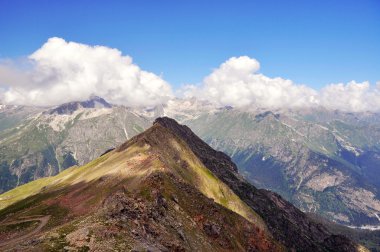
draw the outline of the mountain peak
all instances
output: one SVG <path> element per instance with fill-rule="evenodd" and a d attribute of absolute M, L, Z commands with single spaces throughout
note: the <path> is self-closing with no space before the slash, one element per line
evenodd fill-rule
<path fill-rule="evenodd" d="M 62 104 L 48 111 L 48 114 L 71 114 L 75 111 L 81 108 L 110 108 L 113 106 L 107 102 L 107 101 L 100 97 L 99 96 L 91 95 L 88 100 L 82 101 L 75 101 Z"/>
<path fill-rule="evenodd" d="M 213 172 L 218 173 L 222 172 L 224 173 L 228 171 L 238 174 L 237 173 L 238 170 L 236 165 L 232 161 L 230 157 L 223 152 L 217 151 L 212 148 L 195 134 L 194 134 L 190 128 L 185 125 L 181 125 L 174 120 L 168 117 L 160 117 L 155 120 L 153 124 L 156 125 L 160 125 L 170 130 L 180 138 L 186 142 L 194 153 L 200 158 L 203 163 L 207 164 L 208 168 Z"/>
<path fill-rule="evenodd" d="M 165 117 L 159 117 L 154 120 L 153 125 L 160 125 L 175 132 L 187 131 L 187 129 L 190 130 L 186 125 L 181 125 L 175 120 L 169 117 L 163 116 Z"/>

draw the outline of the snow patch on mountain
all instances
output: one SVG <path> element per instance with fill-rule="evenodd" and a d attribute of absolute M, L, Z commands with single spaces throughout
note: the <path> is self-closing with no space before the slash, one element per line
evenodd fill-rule
<path fill-rule="evenodd" d="M 55 131 L 59 132 L 65 129 L 67 123 L 75 119 L 79 114 L 83 112 L 84 111 L 78 110 L 73 113 L 74 114 L 66 115 L 68 114 L 59 115 L 55 115 L 47 116 L 46 121 L 47 121 L 49 126 Z"/>
<path fill-rule="evenodd" d="M 113 112 L 112 108 L 105 108 L 101 107 L 101 108 L 96 109 L 81 110 L 85 112 L 80 116 L 79 120 L 84 120 L 98 117 L 104 115 L 111 114 Z"/>
<path fill-rule="evenodd" d="M 360 149 L 353 146 L 347 141 L 338 135 L 339 134 L 333 133 L 340 145 L 347 150 L 355 154 L 355 156 L 360 156 L 360 155 L 363 151 Z"/>

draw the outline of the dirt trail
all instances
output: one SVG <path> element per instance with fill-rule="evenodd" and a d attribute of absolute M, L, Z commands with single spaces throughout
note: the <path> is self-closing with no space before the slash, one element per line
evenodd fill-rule
<path fill-rule="evenodd" d="M 40 223 L 37 228 L 26 234 L 9 240 L 1 241 L 0 242 L 0 247 L 8 246 L 12 244 L 14 244 L 32 236 L 36 234 L 41 231 L 41 230 L 48 222 L 50 218 L 50 215 L 46 216 L 38 217 L 23 217 L 23 219 L 19 220 L 2 223 L 0 223 L 0 226 L 15 224 L 32 221 L 39 221 Z"/>

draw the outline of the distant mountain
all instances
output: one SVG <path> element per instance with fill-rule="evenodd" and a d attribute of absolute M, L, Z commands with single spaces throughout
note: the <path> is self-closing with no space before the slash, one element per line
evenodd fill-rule
<path fill-rule="evenodd" d="M 110 108 L 113 106 L 107 102 L 102 98 L 97 96 L 91 96 L 89 100 L 84 101 L 80 101 L 65 103 L 47 111 L 47 113 L 52 114 L 60 114 L 58 115 L 67 114 L 72 114 L 76 111 L 82 108 Z"/>
<path fill-rule="evenodd" d="M 94 97 L 86 102 L 72 102 L 54 108 L 42 110 L 37 108 L 33 110 L 27 107 L 17 106 L 9 107 L 0 111 L 1 126 L 4 122 L 12 125 L 0 132 L 0 193 L 25 183 L 43 177 L 55 175 L 59 172 L 74 165 L 82 165 L 101 155 L 104 151 L 121 143 L 144 130 L 150 125 L 151 121 L 135 113 L 131 109 L 120 106 L 112 106 L 99 97 Z"/>
<path fill-rule="evenodd" d="M 352 114 L 320 109 L 309 111 L 289 111 L 247 110 L 235 109 L 217 113 L 205 114 L 195 119 L 184 122 L 213 147 L 230 155 L 244 175 L 257 186 L 275 191 L 305 211 L 322 214 L 328 218 L 340 223 L 354 225 L 380 225 L 380 196 L 379 192 L 380 164 L 380 131 L 379 114 Z"/>
<path fill-rule="evenodd" d="M 36 114 L 46 109 L 43 108 L 26 106 L 6 105 L 1 105 L 0 103 L 0 132 L 4 130 L 9 129 L 15 127 L 30 116 Z"/>
<path fill-rule="evenodd" d="M 62 172 L 55 177 L 43 178 L 26 184 L 0 195 L 0 227 L 0 249 L 48 251 L 54 250 L 107 251 L 119 250 L 146 251 L 322 251 L 368 251 L 344 236 L 331 234 L 324 226 L 313 221 L 306 215 L 274 193 L 264 190 L 258 190 L 238 174 L 236 166 L 226 154 L 214 150 L 194 134 L 188 127 L 180 125 L 170 118 L 158 118 L 152 127 L 109 152 L 81 167 L 73 167 Z"/>
<path fill-rule="evenodd" d="M 169 116 L 187 125 L 212 147 L 230 155 L 241 173 L 256 186 L 274 191 L 304 211 L 320 214 L 331 220 L 342 224 L 354 226 L 369 225 L 380 225 L 380 168 L 380 115 L 375 113 L 348 113 L 320 108 L 296 110 L 270 110 L 262 108 L 243 108 L 219 107 L 208 102 L 195 99 L 176 99 L 152 108 L 129 108 L 122 106 L 111 105 L 99 97 L 93 97 L 89 101 L 66 104 L 52 108 L 8 107 L 5 113 L 0 110 L 0 126 L 5 122 L 8 126 L 0 132 L 0 191 L 6 191 L 29 181 L 42 177 L 54 175 L 73 165 L 82 165 L 144 130 L 159 116 Z M 26 119 L 19 118 L 22 113 Z"/>

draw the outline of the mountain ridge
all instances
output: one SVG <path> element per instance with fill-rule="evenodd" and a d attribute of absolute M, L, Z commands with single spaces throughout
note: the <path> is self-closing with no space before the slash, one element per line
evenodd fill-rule
<path fill-rule="evenodd" d="M 33 246 L 44 249 L 49 244 L 56 246 L 62 242 L 68 247 L 88 247 L 90 250 L 112 245 L 120 248 L 132 244 L 132 248 L 181 250 L 195 249 L 207 252 L 209 247 L 216 250 L 271 251 L 284 251 L 284 247 L 307 251 L 355 251 L 363 249 L 343 236 L 334 236 L 305 217 L 305 215 L 275 194 L 268 194 L 250 185 L 237 175 L 236 168 L 228 157 L 220 152 L 213 150 L 186 127 L 178 124 L 172 119 L 160 118 L 146 131 L 132 138 L 124 144 L 82 167 L 72 167 L 53 177 L 35 181 L 12 190 L 0 196 L 1 200 L 9 203 L 7 207 L 0 210 L 0 219 L 10 221 L 34 214 L 50 214 L 51 217 L 44 232 Z M 113 229 L 115 228 L 124 235 L 123 239 L 115 243 Z M 293 234 L 291 226 L 300 225 L 300 219 L 309 227 L 302 225 Z M 287 223 L 274 229 L 274 225 L 280 218 Z M 12 244 L 20 249 L 30 243 Z M 179 222 L 181 226 L 173 227 L 173 221 Z M 22 193 L 27 193 L 26 198 L 19 198 Z M 269 218 L 278 218 L 273 222 L 268 222 Z M 262 216 L 271 212 L 271 217 Z M 102 239 L 101 245 L 95 239 Z M 235 187 L 228 188 L 235 182 Z M 31 192 L 32 187 L 35 193 Z"/>
<path fill-rule="evenodd" d="M 46 112 L 46 113 L 51 114 L 61 114 L 59 115 L 66 114 L 72 114 L 77 110 L 81 108 L 110 108 L 113 106 L 110 104 L 104 99 L 98 96 L 90 96 L 88 100 L 84 101 L 75 101 L 62 104 L 51 109 Z"/>
<path fill-rule="evenodd" d="M 69 235 L 61 238 L 70 247 L 84 247 L 73 238 L 77 233 L 85 229 L 101 235 L 98 239 L 124 248 L 169 250 L 177 250 L 181 251 L 193 249 L 205 251 L 212 248 L 218 250 L 233 249 L 244 251 L 252 248 L 270 251 L 283 251 L 280 246 L 267 232 L 260 218 L 220 181 L 210 173 L 188 150 L 186 146 L 165 128 L 155 125 L 142 134 L 128 141 L 128 146 L 116 149 L 81 167 L 72 167 L 53 177 L 37 180 L 16 188 L 0 196 L 1 203 L 0 218 L 3 223 L 11 223 L 35 214 L 52 216 L 46 225 L 60 229 L 72 228 Z M 48 229 L 34 246 L 43 250 L 50 244 L 57 246 L 54 237 L 55 230 Z M 103 237 L 111 232 L 109 226 L 119 229 L 126 236 L 115 244 L 112 237 Z M 13 247 L 22 250 L 27 244 L 16 244 L 7 238 L 7 243 L 0 245 L 9 248 Z M 85 243 L 91 250 L 97 247 L 104 251 L 108 250 L 99 243 Z M 178 228 L 175 223 L 181 224 Z M 205 206 L 199 205 L 200 201 Z"/>

